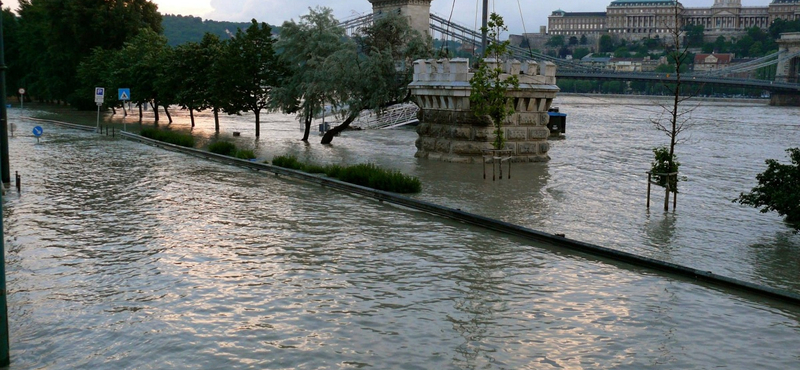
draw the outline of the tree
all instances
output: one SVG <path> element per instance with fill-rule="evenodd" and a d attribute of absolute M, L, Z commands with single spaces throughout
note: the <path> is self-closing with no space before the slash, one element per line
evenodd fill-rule
<path fill-rule="evenodd" d="M 702 47 L 704 43 L 704 35 L 705 27 L 702 25 L 686 25 L 685 28 L 686 33 L 685 42 L 685 46 L 692 47 Z"/>
<path fill-rule="evenodd" d="M 487 27 L 481 31 L 487 33 L 490 42 L 486 49 L 484 56 L 478 62 L 478 67 L 470 81 L 471 89 L 470 102 L 472 110 L 477 117 L 487 117 L 495 128 L 493 146 L 496 151 L 505 148 L 504 132 L 502 128 L 504 122 L 514 111 L 513 106 L 509 104 L 506 94 L 509 89 L 515 89 L 519 87 L 519 77 L 513 74 L 503 78 L 502 58 L 508 57 L 508 41 L 500 42 L 499 37 L 501 32 L 507 30 L 502 17 L 492 12 Z M 488 62 L 485 57 L 492 57 Z"/>
<path fill-rule="evenodd" d="M 682 6 L 676 1 L 672 8 L 672 13 L 668 24 L 664 25 L 669 31 L 668 36 L 663 38 L 664 46 L 670 66 L 674 67 L 670 71 L 675 77 L 674 82 L 666 81 L 662 84 L 671 94 L 673 98 L 671 106 L 662 105 L 662 116 L 651 120 L 657 130 L 663 132 L 669 139 L 669 146 L 654 148 L 653 172 L 660 171 L 665 168 L 676 174 L 659 183 L 663 185 L 669 184 L 668 190 L 673 193 L 677 194 L 678 164 L 675 153 L 675 147 L 678 142 L 680 133 L 689 128 L 689 114 L 694 109 L 683 109 L 679 106 L 693 95 L 684 90 L 681 75 L 692 59 L 688 50 L 689 46 L 686 42 L 682 47 L 680 42 L 684 19 L 682 15 Z M 669 192 L 665 200 L 665 210 L 668 210 Z M 666 115 L 666 121 L 662 118 Z"/>
<path fill-rule="evenodd" d="M 568 41 L 570 46 L 577 45 L 579 42 L 578 38 L 575 36 L 571 36 Z"/>
<path fill-rule="evenodd" d="M 275 98 L 275 105 L 286 113 L 298 113 L 298 117 L 304 125 L 304 133 L 301 141 L 308 141 L 312 121 L 315 115 L 323 111 L 326 99 L 330 99 L 337 87 L 331 84 L 326 83 L 326 71 L 322 68 L 325 60 L 338 51 L 344 48 L 345 31 L 334 17 L 331 9 L 318 7 L 314 9 L 309 9 L 309 13 L 300 17 L 300 22 L 291 21 L 283 22 L 280 42 L 276 45 L 282 52 L 280 58 L 282 62 L 289 66 L 290 74 L 283 86 L 276 90 Z"/>
<path fill-rule="evenodd" d="M 255 113 L 255 136 L 260 138 L 260 113 L 270 105 L 270 95 L 274 88 L 278 87 L 287 74 L 286 69 L 279 60 L 274 49 L 275 41 L 272 36 L 271 29 L 266 23 L 259 24 L 254 18 L 246 31 L 238 30 L 233 38 L 228 41 L 222 55 L 226 60 L 227 71 L 217 71 L 223 74 L 224 85 L 230 98 L 226 102 L 225 112 L 232 115 L 248 111 Z"/>
<path fill-rule="evenodd" d="M 573 59 L 575 59 L 579 60 L 586 56 L 586 55 L 590 54 L 590 50 L 587 48 L 581 47 L 574 49 L 573 55 Z"/>
<path fill-rule="evenodd" d="M 580 45 L 587 45 L 588 41 L 588 40 L 585 34 L 582 34 L 580 38 Z"/>
<path fill-rule="evenodd" d="M 565 40 L 563 35 L 553 35 L 546 43 L 546 45 L 549 46 L 559 48 L 565 45 Z"/>
<path fill-rule="evenodd" d="M 410 101 L 411 97 L 408 86 L 413 76 L 413 60 L 430 58 L 434 55 L 430 38 L 413 29 L 405 16 L 390 13 L 379 18 L 370 26 L 363 28 L 353 42 L 327 59 L 325 65 L 326 83 L 336 87 L 331 101 L 339 110 L 344 122 L 324 134 L 321 144 L 329 144 L 336 135 L 349 127 L 362 110 L 369 109 L 379 112 L 389 106 Z"/>
<path fill-rule="evenodd" d="M 166 66 L 171 57 L 171 49 L 168 45 L 166 38 L 148 29 L 144 29 L 124 45 L 116 57 L 113 76 L 113 82 L 110 87 L 127 87 L 131 89 L 132 102 L 136 103 L 140 110 L 140 119 L 144 105 L 150 104 L 154 110 L 156 123 L 160 120 L 158 107 L 163 106 L 168 116 L 167 106 L 172 102 L 172 97 L 169 92 L 159 89 L 157 82 L 162 80 L 166 73 Z"/>
<path fill-rule="evenodd" d="M 790 157 L 792 164 L 780 164 L 777 160 L 771 159 L 766 160 L 767 170 L 757 175 L 758 185 L 747 194 L 743 193 L 734 202 L 759 208 L 762 213 L 766 213 L 770 211 L 777 211 L 796 231 L 800 229 L 800 148 L 791 148 L 786 150 Z"/>
<path fill-rule="evenodd" d="M 109 49 L 120 49 L 124 43 L 143 29 L 160 32 L 161 17 L 155 4 L 146 0 L 20 0 L 20 38 L 26 41 L 20 45 L 20 62 L 25 64 L 30 70 L 28 78 L 32 91 L 44 99 L 67 100 L 78 106 L 94 106 L 91 95 L 76 94 L 77 78 L 76 70 L 82 59 L 89 56 L 94 48 Z"/>
<path fill-rule="evenodd" d="M 613 52 L 615 48 L 615 43 L 613 39 L 610 35 L 606 34 L 605 34 L 600 37 L 599 42 L 599 52 L 604 53 Z"/>

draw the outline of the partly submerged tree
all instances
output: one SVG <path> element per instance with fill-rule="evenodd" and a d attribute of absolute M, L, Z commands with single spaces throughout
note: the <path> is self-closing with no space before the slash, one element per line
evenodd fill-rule
<path fill-rule="evenodd" d="M 300 22 L 288 21 L 283 23 L 281 37 L 276 47 L 281 51 L 280 59 L 290 71 L 285 83 L 274 92 L 274 106 L 286 113 L 297 114 L 304 127 L 303 141 L 307 142 L 313 117 L 323 111 L 326 102 L 339 87 L 329 83 L 330 79 L 326 78 L 326 72 L 323 67 L 326 59 L 335 53 L 345 48 L 345 31 L 334 17 L 331 8 L 319 7 L 309 9 L 309 13 L 300 17 Z"/>
<path fill-rule="evenodd" d="M 651 172 L 658 173 L 665 169 L 674 174 L 660 180 L 659 185 L 665 186 L 669 183 L 669 191 L 677 194 L 678 190 L 677 184 L 679 164 L 676 160 L 675 149 L 676 145 L 679 141 L 679 135 L 690 127 L 690 113 L 697 107 L 683 108 L 682 103 L 696 95 L 696 90 L 688 90 L 682 80 L 682 74 L 686 69 L 691 60 L 688 43 L 681 43 L 684 27 L 683 6 L 676 0 L 672 5 L 670 16 L 663 18 L 665 24 L 661 25 L 670 32 L 662 38 L 670 67 L 670 73 L 665 75 L 669 77 L 674 76 L 674 80 L 667 80 L 663 82 L 664 87 L 671 93 L 672 99 L 671 103 L 667 105 L 661 105 L 662 113 L 660 117 L 651 120 L 657 130 L 663 132 L 669 139 L 669 145 L 654 149 L 654 161 L 651 168 Z M 665 199 L 665 210 L 668 209 L 668 199 Z"/>
<path fill-rule="evenodd" d="M 168 46 L 166 38 L 148 29 L 143 29 L 124 46 L 119 52 L 115 62 L 113 77 L 117 87 L 126 87 L 131 89 L 132 102 L 136 103 L 140 110 L 140 118 L 143 107 L 149 104 L 154 109 L 155 121 L 159 121 L 158 107 L 163 106 L 168 116 L 167 106 L 174 100 L 171 92 L 159 87 L 157 82 L 162 80 L 167 72 L 166 66 L 171 57 L 172 49 Z"/>
<path fill-rule="evenodd" d="M 493 146 L 497 150 L 504 149 L 505 141 L 503 130 L 503 123 L 514 111 L 513 107 L 508 101 L 507 90 L 518 88 L 519 84 L 518 76 L 505 74 L 502 65 L 503 61 L 508 55 L 508 41 L 499 42 L 500 33 L 507 30 L 502 17 L 493 12 L 490 17 L 486 31 L 490 41 L 483 56 L 478 62 L 478 66 L 470 82 L 472 89 L 470 97 L 470 106 L 475 115 L 479 117 L 487 117 L 495 128 Z"/>
<path fill-rule="evenodd" d="M 275 40 L 273 39 L 270 26 L 265 23 L 259 24 L 254 18 L 246 31 L 238 30 L 234 37 L 227 42 L 223 55 L 226 60 L 227 70 L 217 72 L 222 74 L 220 84 L 226 88 L 230 98 L 226 103 L 225 111 L 229 114 L 237 114 L 248 111 L 253 112 L 255 116 L 255 136 L 260 137 L 260 113 L 269 107 L 271 91 L 280 85 L 286 74 L 285 69 L 279 60 L 274 49 Z"/>
<path fill-rule="evenodd" d="M 379 111 L 393 105 L 408 102 L 411 98 L 408 86 L 412 82 L 414 60 L 433 56 L 432 42 L 429 36 L 421 34 L 412 28 L 407 18 L 398 14 L 388 13 L 377 19 L 372 25 L 361 29 L 354 42 L 347 44 L 347 47 L 331 55 L 326 61 L 324 69 L 326 82 L 335 88 L 331 101 L 338 109 L 343 119 L 342 123 L 324 134 L 321 143 L 328 144 L 338 134 L 349 127 L 362 110 L 369 109 Z"/>
<path fill-rule="evenodd" d="M 785 217 L 785 221 L 791 225 L 796 231 L 800 230 L 800 148 L 791 148 L 786 150 L 790 157 L 792 164 L 780 164 L 777 160 L 771 159 L 766 160 L 767 168 L 764 172 L 757 175 L 758 185 L 747 194 L 743 193 L 733 201 L 759 208 L 762 213 L 774 211 Z"/>

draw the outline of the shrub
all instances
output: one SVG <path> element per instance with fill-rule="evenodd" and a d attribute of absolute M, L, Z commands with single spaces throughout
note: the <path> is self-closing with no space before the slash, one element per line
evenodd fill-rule
<path fill-rule="evenodd" d="M 332 165 L 324 166 L 313 164 L 305 164 L 298 161 L 296 157 L 290 156 L 278 156 L 273 159 L 273 165 L 286 168 L 312 173 L 324 173 L 329 177 L 336 178 L 342 181 L 351 183 L 380 190 L 402 193 L 415 193 L 421 191 L 421 183 L 418 178 L 402 174 L 398 171 L 392 171 L 381 168 L 373 164 L 362 164 L 351 166 Z"/>
<path fill-rule="evenodd" d="M 680 164 L 677 160 L 677 156 L 673 155 L 672 165 L 670 168 L 669 159 L 669 149 L 665 147 L 653 148 L 654 156 L 654 160 L 651 165 L 651 173 L 655 174 L 658 173 L 677 173 L 679 170 Z M 670 192 L 678 193 L 677 185 L 678 179 L 677 175 L 672 176 L 660 175 L 653 175 L 657 177 L 657 182 L 659 186 L 666 187 L 667 183 L 667 178 L 670 177 Z"/>
<path fill-rule="evenodd" d="M 733 201 L 752 206 L 756 208 L 761 207 L 760 212 L 777 211 L 796 230 L 800 230 L 800 148 L 791 148 L 786 150 L 789 154 L 792 164 L 780 164 L 777 160 L 771 159 L 766 160 L 767 168 L 764 172 L 757 175 L 758 185 L 747 194 L 741 193 L 738 199 Z"/>
<path fill-rule="evenodd" d="M 213 153 L 228 156 L 233 156 L 236 152 L 236 147 L 234 143 L 223 141 L 219 141 L 210 145 L 208 150 Z"/>
<path fill-rule="evenodd" d="M 164 131 L 153 128 L 143 128 L 140 132 L 141 136 L 156 140 L 173 144 L 186 147 L 193 147 L 195 143 L 193 137 L 189 134 L 183 134 L 171 131 Z"/>
<path fill-rule="evenodd" d="M 248 160 L 257 158 L 253 150 L 240 150 L 236 151 L 235 156 L 236 158 Z"/>
<path fill-rule="evenodd" d="M 296 157 L 292 156 L 278 156 L 273 158 L 273 165 L 281 167 L 286 168 L 297 170 L 303 170 L 304 166 L 303 163 L 299 162 Z"/>

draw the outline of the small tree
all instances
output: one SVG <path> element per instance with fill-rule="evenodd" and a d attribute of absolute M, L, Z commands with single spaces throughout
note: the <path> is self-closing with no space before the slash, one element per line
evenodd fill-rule
<path fill-rule="evenodd" d="M 652 168 L 653 172 L 664 173 L 677 173 L 659 182 L 660 186 L 665 186 L 669 183 L 669 191 L 677 194 L 678 169 L 679 165 L 675 155 L 675 147 L 679 140 L 679 134 L 689 128 L 689 115 L 695 108 L 684 109 L 680 107 L 681 103 L 691 98 L 694 94 L 685 90 L 680 76 L 690 61 L 690 54 L 688 50 L 688 44 L 681 45 L 681 41 L 684 19 L 682 13 L 682 6 L 676 1 L 673 6 L 672 17 L 667 18 L 669 23 L 663 26 L 669 30 L 668 36 L 663 38 L 664 46 L 670 65 L 670 74 L 674 75 L 674 81 L 666 81 L 662 84 L 671 94 L 673 98 L 670 105 L 662 105 L 662 116 L 651 120 L 656 129 L 664 133 L 669 139 L 669 146 L 654 149 L 654 160 Z M 668 209 L 668 199 L 665 199 L 665 210 Z M 664 170 L 668 172 L 659 172 Z"/>
<path fill-rule="evenodd" d="M 786 150 L 789 154 L 792 164 L 780 164 L 777 160 L 771 159 L 766 160 L 767 169 L 756 176 L 759 184 L 748 193 L 741 193 L 738 199 L 732 200 L 741 204 L 752 206 L 756 208 L 761 207 L 760 212 L 765 213 L 776 210 L 796 231 L 800 230 L 800 148 L 791 148 Z"/>
<path fill-rule="evenodd" d="M 509 54 L 508 49 L 509 41 L 499 42 L 500 32 L 507 30 L 502 17 L 493 12 L 488 22 L 487 29 L 483 30 L 487 34 L 490 41 L 483 56 L 478 62 L 478 67 L 470 81 L 471 88 L 470 103 L 472 111 L 479 117 L 488 117 L 495 128 L 493 145 L 496 150 L 504 149 L 505 141 L 502 125 L 505 120 L 514 112 L 514 108 L 509 103 L 505 93 L 510 89 L 515 89 L 519 87 L 519 81 L 518 76 L 512 75 L 502 79 L 503 71 L 501 59 Z M 485 60 L 487 56 L 494 59 L 494 63 L 490 63 Z"/>

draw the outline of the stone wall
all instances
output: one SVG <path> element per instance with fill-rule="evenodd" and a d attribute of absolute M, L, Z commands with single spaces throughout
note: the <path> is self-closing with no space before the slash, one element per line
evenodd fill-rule
<path fill-rule="evenodd" d="M 417 104 L 421 109 L 420 125 L 418 126 L 417 157 L 454 162 L 472 163 L 482 161 L 483 150 L 493 149 L 494 129 L 488 118 L 478 117 L 470 110 L 471 87 L 469 82 L 473 75 L 470 71 L 467 59 L 438 60 L 417 60 L 414 64 L 414 78 L 409 87 Z M 547 140 L 549 133 L 547 125 L 549 118 L 547 112 L 559 90 L 556 85 L 556 66 L 552 63 L 521 62 L 513 60 L 503 63 L 505 74 L 500 77 L 504 79 L 511 74 L 517 75 L 520 81 L 518 89 L 508 91 L 509 103 L 514 105 L 515 113 L 506 120 L 503 128 L 506 140 L 506 149 L 512 150 L 515 162 L 548 161 L 549 144 Z"/>

